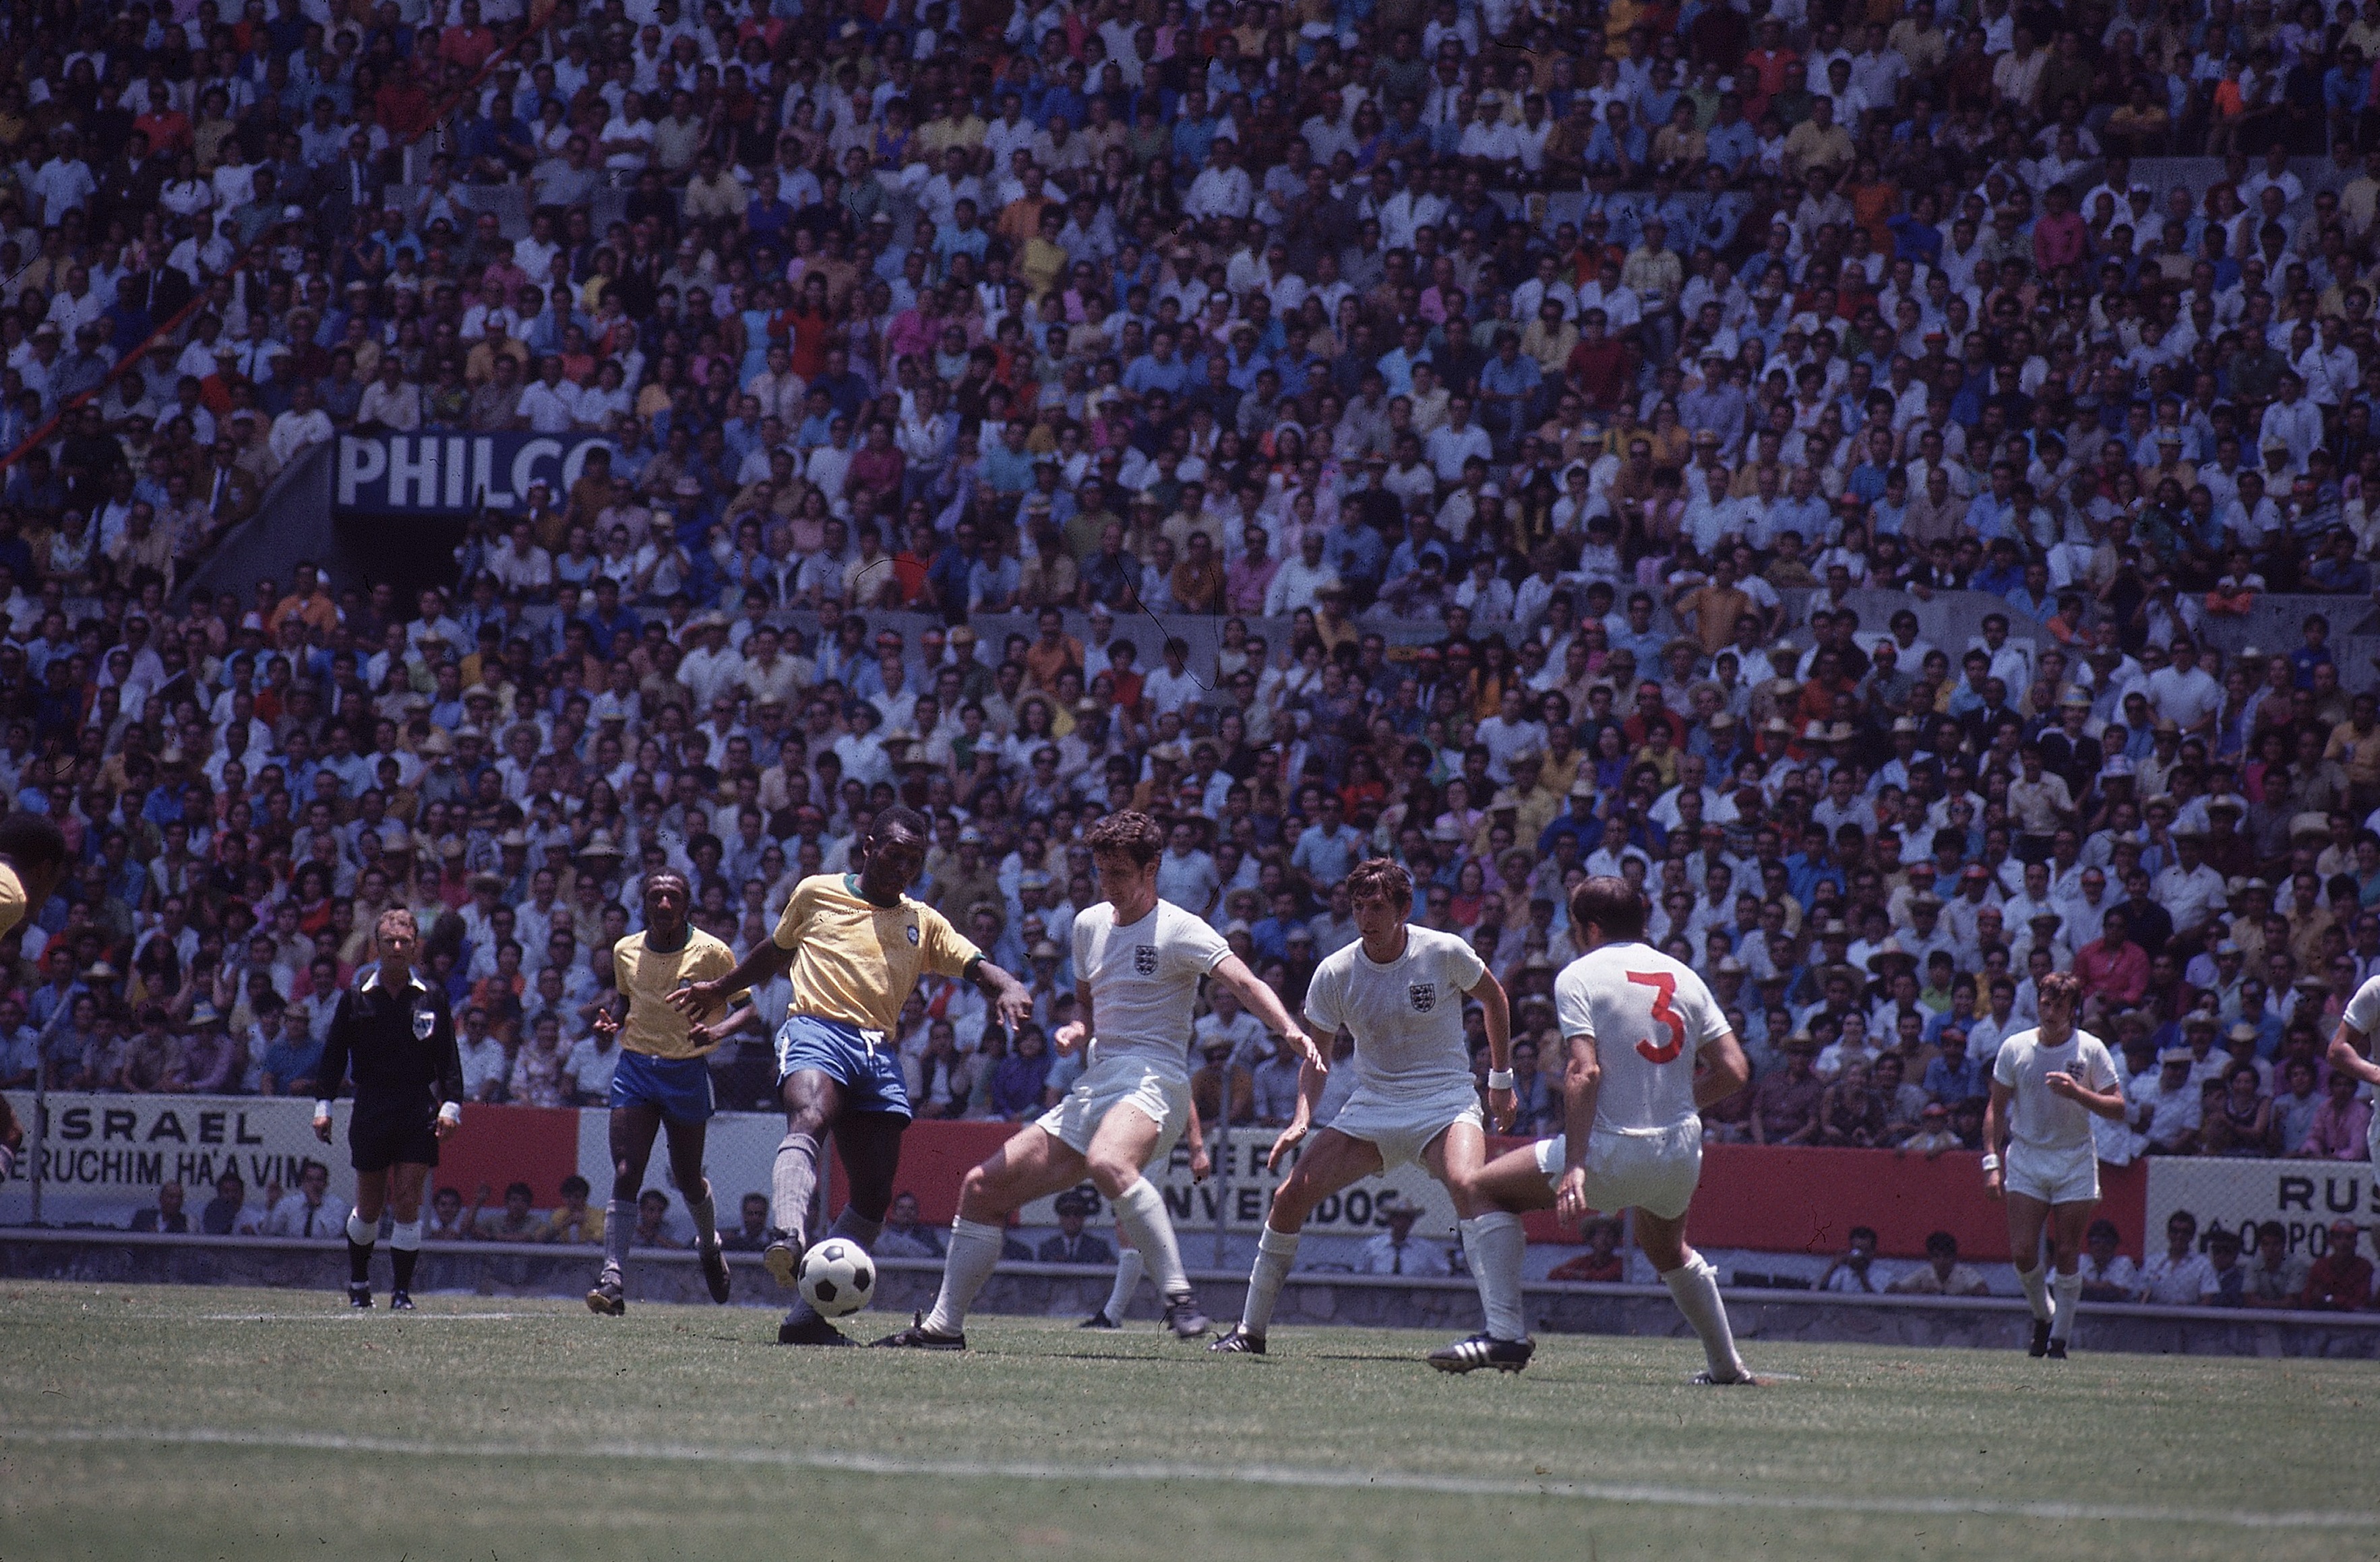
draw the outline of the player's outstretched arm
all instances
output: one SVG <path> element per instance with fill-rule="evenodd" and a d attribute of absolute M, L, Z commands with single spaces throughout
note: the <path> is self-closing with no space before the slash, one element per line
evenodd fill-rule
<path fill-rule="evenodd" d="M 2365 1055 L 2371 1038 L 2341 1020 L 2327 1050 L 2327 1061 L 2331 1070 L 2343 1072 L 2366 1084 L 2380 1086 L 2380 1068 Z"/>
<path fill-rule="evenodd" d="M 764 986 L 789 968 L 795 951 L 769 938 L 762 940 L 726 975 L 703 981 L 690 982 L 666 994 L 665 1002 L 690 1020 L 698 1020 L 722 1004 L 728 996 Z"/>
<path fill-rule="evenodd" d="M 1585 1034 L 1566 1037 L 1567 1058 L 1564 1081 L 1565 1114 L 1565 1168 L 1557 1189 L 1556 1205 L 1558 1217 L 1567 1226 L 1578 1226 L 1589 1212 L 1585 1193 L 1585 1162 L 1598 1102 L 1601 1072 L 1596 1038 Z"/>
<path fill-rule="evenodd" d="M 962 974 L 992 1003 L 999 1023 L 1012 1034 L 1031 1019 L 1033 1002 L 1030 994 L 1015 976 L 978 954 L 969 961 Z"/>
<path fill-rule="evenodd" d="M 1310 1056 L 1301 1060 L 1299 1092 L 1291 1120 L 1282 1128 L 1268 1156 L 1267 1169 L 1277 1171 L 1291 1151 L 1307 1136 L 1327 1079 L 1326 1072 Z M 1309 1037 L 1315 1050 L 1326 1055 L 1331 1048 L 1318 1037 Z"/>
<path fill-rule="evenodd" d="M 1510 1083 L 1500 1088 L 1492 1084 L 1494 1077 L 1512 1078 L 1511 1018 L 1509 999 L 1495 975 L 1483 969 L 1479 983 L 1467 990 L 1467 995 L 1481 1003 L 1490 1059 L 1491 1080 L 1488 1099 L 1490 1126 L 1500 1132 L 1507 1131 L 1512 1123 L 1516 1108 L 1515 1094 Z"/>
<path fill-rule="evenodd" d="M 1697 1112 L 1734 1096 L 1750 1083 L 1752 1069 L 1736 1035 L 1730 1030 L 1697 1050 L 1694 1094 Z"/>
<path fill-rule="evenodd" d="M 1209 974 L 1232 990 L 1244 1005 L 1270 1034 L 1288 1037 L 1303 1050 L 1309 1062 L 1327 1072 L 1328 1057 L 1290 1013 L 1278 992 L 1261 981 L 1236 954 L 1226 956 Z"/>
<path fill-rule="evenodd" d="M 705 1056 L 722 1047 L 759 1017 L 754 1006 L 747 1002 L 735 1006 L 729 1013 L 710 1023 L 690 1023 L 687 1028 L 687 1038 L 695 1049 L 691 1056 Z"/>

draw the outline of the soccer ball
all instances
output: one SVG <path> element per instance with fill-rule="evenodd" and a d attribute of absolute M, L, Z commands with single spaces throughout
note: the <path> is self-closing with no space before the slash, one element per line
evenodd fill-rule
<path fill-rule="evenodd" d="M 841 1317 L 868 1308 L 872 1299 L 878 1275 L 869 1253 L 854 1241 L 840 1238 L 829 1238 L 811 1246 L 804 1254 L 798 1275 L 798 1289 L 803 1298 L 824 1318 Z"/>

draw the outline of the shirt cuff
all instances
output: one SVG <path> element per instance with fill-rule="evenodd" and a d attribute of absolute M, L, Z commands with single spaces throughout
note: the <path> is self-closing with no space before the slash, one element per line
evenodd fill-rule
<path fill-rule="evenodd" d="M 317 1120 L 325 1119 L 331 1116 L 332 1101 L 328 1099 L 318 1099 L 315 1104 L 314 1116 Z"/>
<path fill-rule="evenodd" d="M 461 1103 L 454 1101 L 448 1101 L 443 1104 L 438 1114 L 440 1120 L 452 1124 L 459 1124 L 462 1114 Z"/>

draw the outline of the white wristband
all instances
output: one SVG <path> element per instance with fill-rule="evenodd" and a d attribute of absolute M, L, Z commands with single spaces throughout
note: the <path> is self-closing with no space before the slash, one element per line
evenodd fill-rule
<path fill-rule="evenodd" d="M 452 1124 L 459 1124 L 462 1115 L 462 1108 L 458 1102 L 448 1101 L 443 1104 L 438 1114 L 440 1120 Z"/>
<path fill-rule="evenodd" d="M 1986 1153 L 1981 1158 L 1981 1168 L 1986 1173 L 1998 1170 L 2001 1167 L 2001 1158 L 1997 1153 Z"/>
<path fill-rule="evenodd" d="M 325 1099 L 318 1099 L 315 1104 L 314 1112 L 314 1120 L 322 1120 L 330 1118 L 332 1114 L 332 1101 Z"/>
<path fill-rule="evenodd" d="M 1500 1070 L 1491 1069 L 1488 1074 L 1488 1087 L 1492 1090 L 1510 1090 L 1514 1087 L 1515 1078 L 1513 1072 L 1509 1069 Z"/>

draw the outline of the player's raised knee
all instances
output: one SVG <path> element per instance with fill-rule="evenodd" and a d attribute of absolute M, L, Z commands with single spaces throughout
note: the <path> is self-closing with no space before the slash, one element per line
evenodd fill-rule
<path fill-rule="evenodd" d="M 1003 1197 L 1002 1180 L 996 1169 L 989 1163 L 971 1168 L 962 1180 L 961 1208 L 975 1218 L 985 1213 L 1008 1214 L 1009 1205 Z"/>
<path fill-rule="evenodd" d="M 1102 1194 L 1111 1201 L 1120 1196 L 1141 1178 L 1140 1168 L 1126 1156 L 1095 1151 L 1087 1160 L 1087 1176 Z"/>
<path fill-rule="evenodd" d="M 1445 1185 L 1459 1212 L 1486 1208 L 1491 1201 L 1486 1191 L 1485 1167 L 1459 1168 L 1450 1165 L 1443 1180 Z"/>

